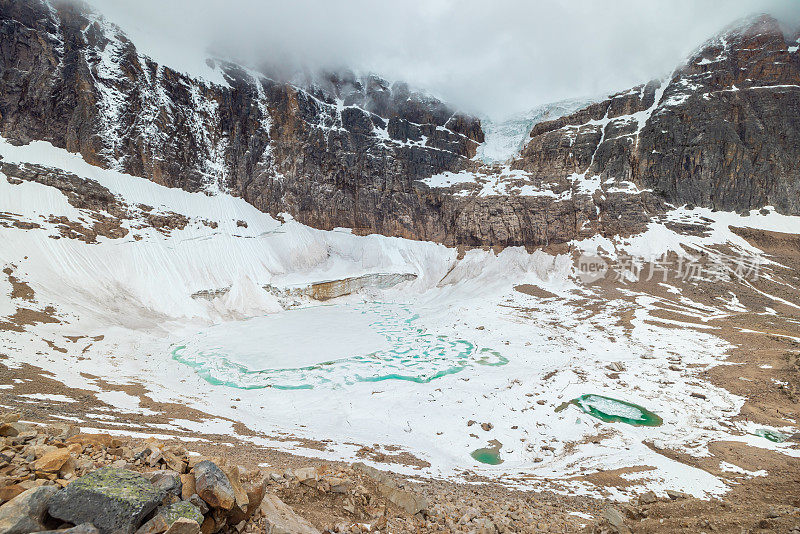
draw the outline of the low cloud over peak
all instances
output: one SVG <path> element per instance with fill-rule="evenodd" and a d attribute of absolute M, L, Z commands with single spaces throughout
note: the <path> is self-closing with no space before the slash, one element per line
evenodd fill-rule
<path fill-rule="evenodd" d="M 390 79 L 408 81 L 469 112 L 498 117 L 522 111 L 546 102 L 622 89 L 668 73 L 692 50 L 735 19 L 755 13 L 768 12 L 792 25 L 800 21 L 800 4 L 795 0 L 650 0 L 553 0 L 545 2 L 456 0 L 408 0 L 401 2 L 366 0 L 299 0 L 285 3 L 272 0 L 138 0 L 88 0 L 110 20 L 120 25 L 145 53 L 174 64 L 210 48 L 254 63 L 286 68 L 349 68 L 359 71 L 372 71 Z"/>

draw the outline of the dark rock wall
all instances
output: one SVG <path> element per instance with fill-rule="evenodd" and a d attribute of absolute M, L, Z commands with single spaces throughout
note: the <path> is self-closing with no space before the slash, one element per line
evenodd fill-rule
<path fill-rule="evenodd" d="M 639 149 L 638 179 L 646 186 L 654 188 L 676 203 L 689 203 L 730 211 L 758 208 L 771 204 L 784 213 L 800 214 L 800 57 L 795 44 L 793 53 L 775 19 L 763 17 L 750 24 L 711 42 L 674 73 L 663 99 L 678 102 L 655 114 L 642 133 Z"/>
<path fill-rule="evenodd" d="M 710 41 L 685 64 L 676 70 L 662 89 L 657 81 L 610 98 L 558 120 L 537 124 L 531 133 L 531 139 L 513 165 L 535 175 L 555 180 L 568 178 L 572 173 L 598 174 L 604 180 L 631 181 L 643 189 L 652 189 L 654 195 L 674 205 L 691 204 L 729 211 L 741 211 L 773 205 L 779 212 L 800 215 L 800 58 L 795 37 L 787 39 L 774 19 L 764 16 L 728 30 Z M 627 119 L 643 112 L 648 117 L 644 125 Z M 657 97 L 656 108 L 649 110 Z"/>

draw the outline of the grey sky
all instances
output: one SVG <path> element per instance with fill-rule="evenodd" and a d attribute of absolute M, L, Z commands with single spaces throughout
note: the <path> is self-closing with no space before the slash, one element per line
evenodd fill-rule
<path fill-rule="evenodd" d="M 466 110 L 497 117 L 552 101 L 626 88 L 656 76 L 667 74 L 691 51 L 733 20 L 753 13 L 770 12 L 795 25 L 800 19 L 799 0 L 406 0 L 137 0 L 88 0 L 102 12 L 125 28 L 145 52 L 157 53 L 161 59 L 183 61 L 213 44 L 238 56 L 285 65 L 303 64 L 310 68 L 346 66 L 361 71 L 374 71 L 391 80 L 404 80 Z"/>

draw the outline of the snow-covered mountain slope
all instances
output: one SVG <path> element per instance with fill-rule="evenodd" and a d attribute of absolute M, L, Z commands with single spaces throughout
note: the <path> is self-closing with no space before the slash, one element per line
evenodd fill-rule
<path fill-rule="evenodd" d="M 737 418 L 745 398 L 709 382 L 703 373 L 721 362 L 732 346 L 719 326 L 748 310 L 755 316 L 791 313 L 800 303 L 781 265 L 731 229 L 736 225 L 783 233 L 800 227 L 799 218 L 755 211 L 748 217 L 702 209 L 674 211 L 652 221 L 646 232 L 630 239 L 596 238 L 571 244 L 576 249 L 614 259 L 632 253 L 647 259 L 668 252 L 682 256 L 734 252 L 767 264 L 762 282 L 725 282 L 734 297 L 716 301 L 723 284 L 716 281 L 716 294 L 678 279 L 662 286 L 586 287 L 576 278 L 571 256 L 509 248 L 500 253 L 474 249 L 462 255 L 439 244 L 378 236 L 355 236 L 348 230 L 318 231 L 284 216 L 284 223 L 227 194 L 191 193 L 85 163 L 80 157 L 41 141 L 18 147 L 0 142 L 0 261 L 4 274 L 0 313 L 2 364 L 8 375 L 21 377 L 4 389 L 33 380 L 36 368 L 61 385 L 61 396 L 88 395 L 105 406 L 100 416 L 72 411 L 68 402 L 50 406 L 51 414 L 66 413 L 88 427 L 127 428 L 199 438 L 220 432 L 286 450 L 332 459 L 349 458 L 365 444 L 412 455 L 412 465 L 392 464 L 399 471 L 461 477 L 466 470 L 511 484 L 583 492 L 597 491 L 587 473 L 646 466 L 625 490 L 606 490 L 619 499 L 646 488 L 683 490 L 699 496 L 724 493 L 728 480 L 658 453 L 661 448 L 702 457 L 712 441 L 735 440 L 796 457 L 790 444 L 773 443 L 754 435 L 755 424 Z M 664 422 L 659 427 L 607 426 L 571 406 L 556 410 L 561 404 L 586 393 L 621 398 L 657 412 Z M 369 287 L 321 305 L 299 290 L 313 283 L 371 274 L 403 274 L 392 287 Z M 493 439 L 501 444 L 502 466 L 476 463 L 469 454 Z M 200 420 L 175 415 L 175 405 L 204 414 Z M 772 424 L 777 431 L 792 432 L 791 423 Z M 483 431 L 469 421 L 492 422 Z M 701 387 L 703 399 L 688 396 Z"/>

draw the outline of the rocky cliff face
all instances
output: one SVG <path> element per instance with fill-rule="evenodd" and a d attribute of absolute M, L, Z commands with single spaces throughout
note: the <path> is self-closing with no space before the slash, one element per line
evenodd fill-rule
<path fill-rule="evenodd" d="M 226 189 L 270 213 L 289 212 L 304 222 L 324 228 L 343 226 L 411 237 L 443 236 L 436 207 L 425 205 L 413 191 L 412 181 L 440 172 L 465 167 L 484 137 L 478 120 L 456 112 L 438 100 L 374 76 L 360 77 L 347 73 L 326 75 L 304 88 L 272 80 L 256 72 L 226 62 L 217 65 L 227 83 L 220 85 L 190 78 L 143 56 L 119 29 L 85 8 L 71 3 L 2 0 L 0 8 L 0 133 L 19 144 L 41 139 L 80 154 L 91 163 L 150 178 L 159 183 L 193 191 Z"/>
<path fill-rule="evenodd" d="M 708 42 L 665 82 L 651 82 L 592 105 L 564 118 L 535 125 L 529 142 L 512 165 L 536 177 L 562 184 L 597 176 L 598 190 L 602 195 L 626 183 L 651 191 L 656 197 L 674 204 L 694 204 L 729 211 L 742 211 L 772 205 L 783 213 L 800 214 L 800 58 L 797 36 L 787 39 L 774 19 L 764 16 L 734 26 Z"/>
<path fill-rule="evenodd" d="M 784 37 L 773 19 L 763 18 L 728 31 L 712 41 L 665 82 L 650 82 L 555 120 L 535 125 L 521 154 L 508 164 L 485 165 L 474 156 L 485 137 L 479 121 L 400 83 L 390 84 L 379 77 L 330 72 L 298 85 L 277 81 L 252 70 L 225 62 L 210 63 L 224 83 L 213 83 L 184 75 L 141 54 L 121 30 L 83 6 L 40 0 L 0 0 L 0 134 L 16 143 L 44 140 L 82 155 L 89 162 L 192 191 L 227 191 L 274 215 L 286 211 L 305 224 L 327 229 L 339 226 L 454 245 L 544 245 L 595 235 L 634 232 L 669 203 L 687 203 L 739 210 L 772 204 L 785 213 L 800 213 L 800 60 L 796 43 Z"/>
<path fill-rule="evenodd" d="M 664 94 L 660 111 L 654 114 L 643 130 L 638 150 L 637 178 L 645 187 L 651 187 L 675 203 L 691 203 L 729 211 L 752 209 L 771 204 L 784 213 L 800 214 L 800 58 L 797 35 L 787 40 L 774 19 L 763 17 L 755 21 L 738 27 L 711 41 L 674 74 Z"/>

